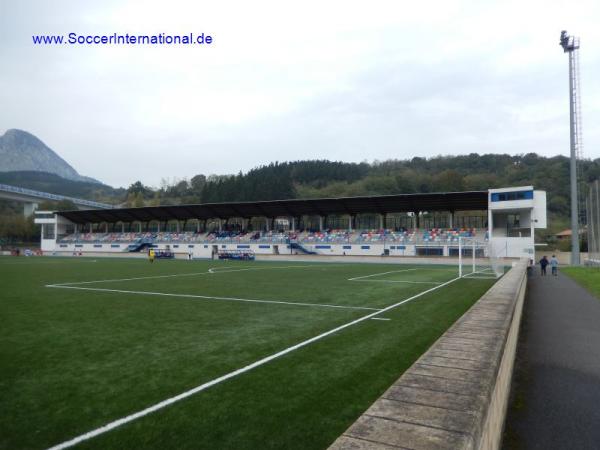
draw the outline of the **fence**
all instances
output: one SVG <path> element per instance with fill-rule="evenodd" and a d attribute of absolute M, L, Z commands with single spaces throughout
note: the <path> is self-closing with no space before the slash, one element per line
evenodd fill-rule
<path fill-rule="evenodd" d="M 587 264 L 600 265 L 600 186 L 599 179 L 590 184 L 586 199 L 587 225 L 587 233 L 588 255 Z"/>

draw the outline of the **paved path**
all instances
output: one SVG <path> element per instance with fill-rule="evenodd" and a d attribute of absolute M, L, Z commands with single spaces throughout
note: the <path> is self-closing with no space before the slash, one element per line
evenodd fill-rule
<path fill-rule="evenodd" d="M 600 301 L 565 275 L 540 277 L 538 266 L 537 271 L 529 280 L 511 395 L 505 430 L 503 449 L 600 449 Z"/>

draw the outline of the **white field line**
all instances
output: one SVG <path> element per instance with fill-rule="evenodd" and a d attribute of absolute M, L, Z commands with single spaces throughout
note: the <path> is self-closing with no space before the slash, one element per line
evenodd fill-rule
<path fill-rule="evenodd" d="M 322 268 L 322 265 L 317 265 L 313 264 L 311 265 L 299 265 L 287 266 L 265 267 L 256 267 L 237 269 L 231 269 L 231 271 L 229 267 L 220 268 L 222 267 L 209 268 L 208 272 L 212 274 L 221 273 L 225 273 L 245 271 L 265 270 L 276 269 L 301 268 L 313 267 L 314 268 Z M 224 270 L 218 270 L 222 268 Z"/>
<path fill-rule="evenodd" d="M 132 281 L 139 280 L 156 279 L 176 277 L 194 276 L 205 275 L 209 275 L 209 272 L 196 272 L 194 273 L 175 274 L 167 275 L 162 275 L 148 276 L 127 278 L 115 279 L 108 279 L 88 281 L 76 282 L 57 283 L 52 285 L 47 285 L 53 287 L 70 286 L 99 283 L 115 282 Z"/>
<path fill-rule="evenodd" d="M 72 261 L 28 261 L 18 262 L 14 261 L 16 262 L 0 262 L 0 265 L 28 265 L 49 264 L 68 264 L 74 262 Z M 89 261 L 77 261 L 77 263 L 95 263 L 98 261 L 96 260 L 93 260 Z"/>
<path fill-rule="evenodd" d="M 409 269 L 406 269 L 391 271 L 381 273 L 377 273 L 363 276 L 355 277 L 347 279 L 349 281 L 355 281 L 361 279 L 377 276 L 384 275 L 392 273 L 398 273 L 400 272 L 415 271 L 419 269 L 413 268 Z"/>
<path fill-rule="evenodd" d="M 392 319 L 389 318 L 384 318 L 372 317 L 371 320 L 389 321 Z"/>
<path fill-rule="evenodd" d="M 492 268 L 487 267 L 489 268 L 484 268 L 474 272 L 469 273 L 465 275 L 463 275 L 463 278 L 478 279 L 495 279 L 499 278 L 494 274 Z"/>
<path fill-rule="evenodd" d="M 214 268 L 210 268 L 205 272 L 198 272 L 178 274 L 162 275 L 148 276 L 128 278 L 95 280 L 91 281 L 76 282 L 56 283 L 52 285 L 53 287 L 60 286 L 72 286 L 86 284 L 113 282 L 132 281 L 139 280 L 156 279 L 178 277 L 194 276 L 209 275 L 217 273 L 221 273 L 221 271 L 217 272 L 210 272 Z M 240 269 L 225 271 L 222 273 L 245 270 L 261 270 L 280 269 L 296 267 L 315 267 L 314 265 L 308 266 L 306 265 L 302 266 L 296 265 L 298 266 L 288 266 L 266 267 L 244 269 Z"/>
<path fill-rule="evenodd" d="M 234 371 L 228 373 L 212 380 L 132 414 L 109 423 L 103 426 L 69 440 L 54 446 L 47 450 L 60 450 L 65 449 L 114 429 L 120 426 L 145 416 L 211 387 L 270 362 L 285 355 L 347 328 L 374 317 L 443 287 L 461 278 L 457 277 L 413 296 L 377 311 L 354 320 L 280 351 Z"/>
<path fill-rule="evenodd" d="M 328 308 L 362 310 L 381 311 L 381 308 L 377 308 L 354 306 L 297 302 L 280 301 L 276 300 L 250 299 L 229 297 L 222 297 L 202 295 L 166 293 L 147 291 L 125 290 L 101 288 L 95 288 L 61 285 L 46 285 L 45 287 L 51 288 L 70 289 L 91 291 L 142 295 L 155 296 L 162 296 L 184 298 L 204 299 L 209 300 L 256 303 L 279 304 L 297 306 L 323 307 Z"/>
<path fill-rule="evenodd" d="M 352 280 L 350 281 L 363 282 L 372 282 L 393 283 L 399 283 L 420 284 L 430 284 L 437 285 L 442 284 L 441 282 L 425 281 L 421 281 L 399 280 Z"/>

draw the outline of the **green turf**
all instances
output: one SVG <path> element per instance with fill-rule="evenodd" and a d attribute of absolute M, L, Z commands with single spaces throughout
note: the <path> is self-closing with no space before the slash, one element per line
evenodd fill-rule
<path fill-rule="evenodd" d="M 142 259 L 0 258 L 0 282 L 2 286 L 0 342 L 0 449 L 47 448 L 132 413 L 367 314 L 372 310 L 330 308 L 316 304 L 371 308 L 384 308 L 456 277 L 456 267 L 373 264 L 242 263 L 202 261 L 158 261 L 151 265 Z M 380 315 L 391 321 L 366 320 L 145 417 L 80 444 L 80 448 L 282 448 L 315 449 L 326 448 L 458 318 L 493 284 L 490 279 L 463 279 Z M 72 285 L 86 290 L 44 287 L 50 284 L 183 274 L 192 275 Z M 315 306 L 247 302 L 189 297 L 185 295 L 307 303 Z M 143 294 L 139 292 L 178 294 L 179 297 Z M 89 290 L 102 289 L 138 292 L 132 293 Z"/>
<path fill-rule="evenodd" d="M 560 270 L 567 274 L 583 286 L 597 298 L 600 299 L 600 269 L 592 267 L 565 267 Z"/>

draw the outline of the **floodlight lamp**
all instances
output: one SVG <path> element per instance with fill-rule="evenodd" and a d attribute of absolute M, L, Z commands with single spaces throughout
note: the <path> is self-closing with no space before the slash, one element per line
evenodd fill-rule
<path fill-rule="evenodd" d="M 561 31 L 560 44 L 565 52 L 569 52 L 579 48 L 579 38 L 574 37 L 568 35 L 566 30 L 562 30 L 564 31 Z"/>

